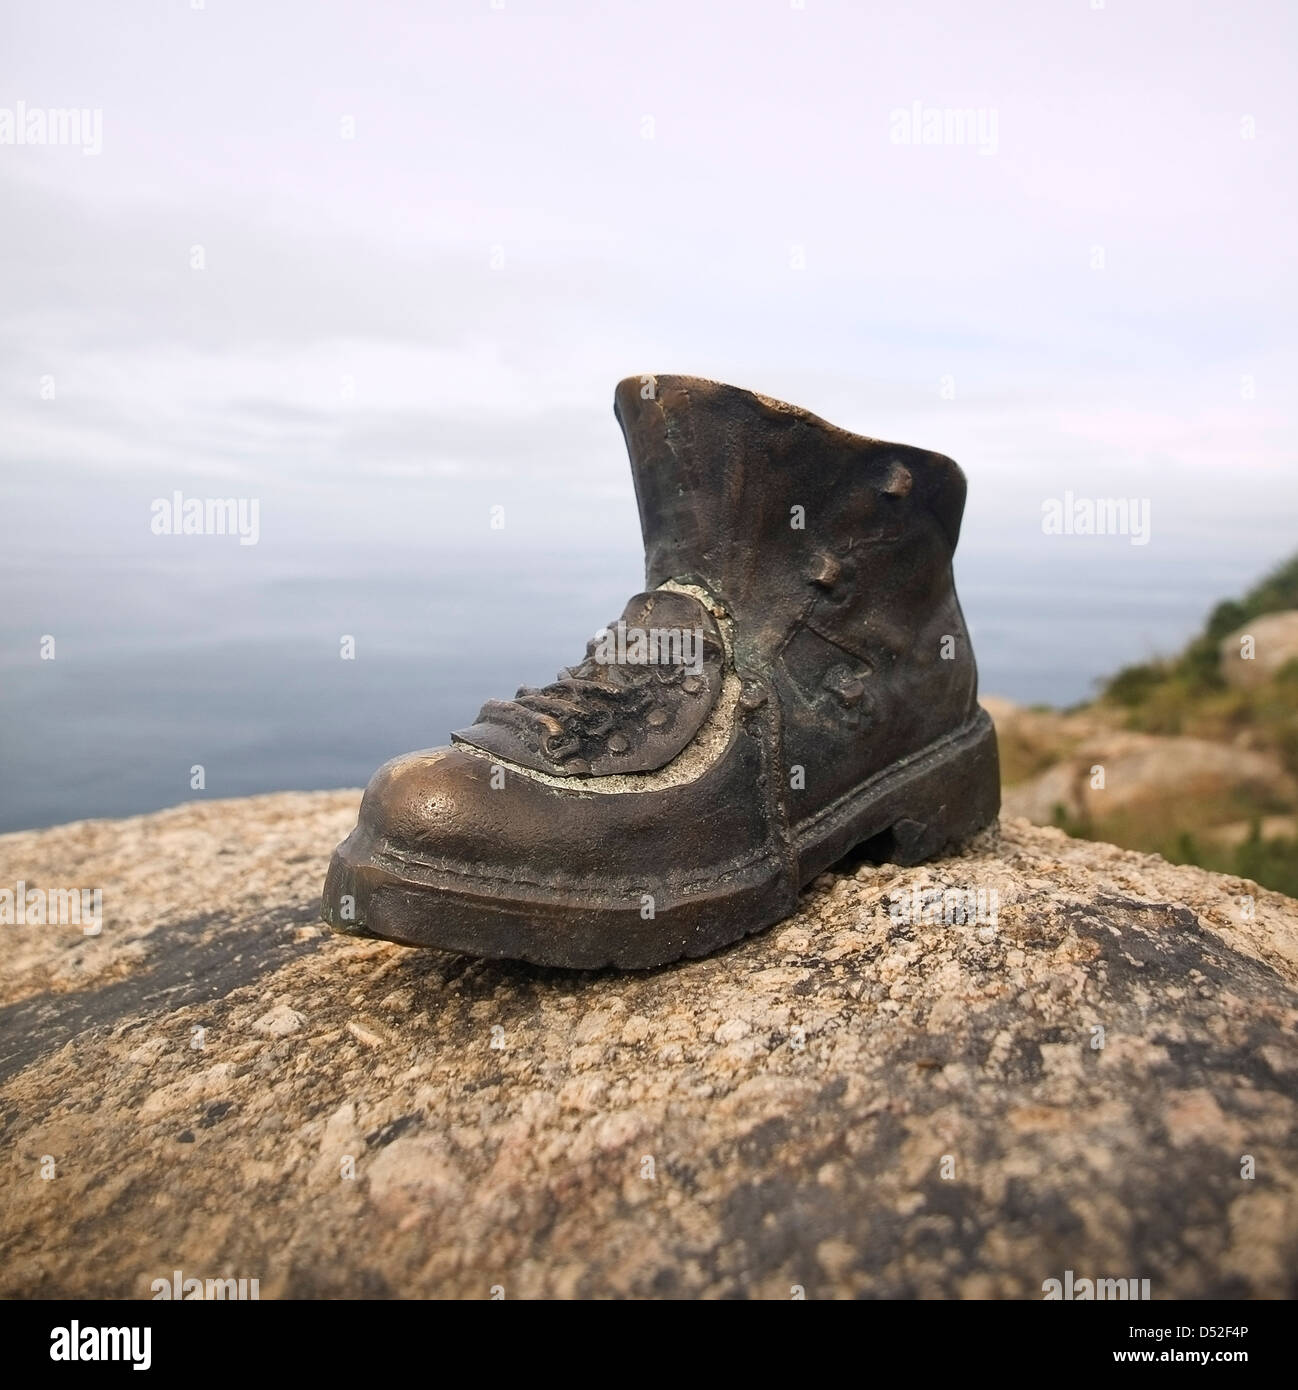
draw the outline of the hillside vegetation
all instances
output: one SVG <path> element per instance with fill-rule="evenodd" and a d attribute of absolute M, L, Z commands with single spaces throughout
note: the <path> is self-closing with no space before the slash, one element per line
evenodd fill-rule
<path fill-rule="evenodd" d="M 1175 657 L 1126 667 L 1106 682 L 1096 701 L 1065 713 L 1011 710 L 999 716 L 1007 806 L 1040 821 L 1048 819 L 1074 835 L 1162 853 L 1168 860 L 1224 871 L 1298 897 L 1298 656 L 1246 686 L 1230 681 L 1222 660 L 1223 642 L 1266 615 L 1298 610 L 1298 559 L 1295 555 L 1241 598 L 1218 603 L 1199 634 Z M 1095 766 L 1105 768 L 1105 781 L 1097 792 L 1087 780 Z"/>

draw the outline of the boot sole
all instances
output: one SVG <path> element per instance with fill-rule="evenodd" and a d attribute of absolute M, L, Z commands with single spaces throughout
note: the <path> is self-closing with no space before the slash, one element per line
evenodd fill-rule
<path fill-rule="evenodd" d="M 330 925 L 352 934 L 495 959 L 514 959 L 551 967 L 646 969 L 710 953 L 781 921 L 796 909 L 799 890 L 853 849 L 876 861 L 912 865 L 935 856 L 995 821 L 1001 803 L 996 735 L 990 718 L 981 708 L 965 726 L 893 764 L 792 829 L 790 851 L 771 848 L 739 866 L 726 866 L 702 881 L 673 884 L 671 898 L 657 892 L 653 918 L 642 918 L 639 890 L 613 897 L 605 884 L 585 897 L 566 896 L 544 885 L 436 869 L 394 854 L 358 827 L 333 855 L 325 887 L 321 915 Z M 354 920 L 344 920 L 340 906 L 345 896 L 352 899 Z M 790 857 L 796 859 L 796 888 L 789 870 Z"/>

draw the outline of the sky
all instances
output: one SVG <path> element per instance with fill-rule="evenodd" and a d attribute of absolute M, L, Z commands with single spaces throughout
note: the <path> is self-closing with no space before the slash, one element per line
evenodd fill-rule
<path fill-rule="evenodd" d="M 1296 550 L 1298 8 L 1284 3 L 962 3 L 524 3 L 49 3 L 10 10 L 0 66 L 0 497 L 8 523 L 0 566 L 1 826 L 164 805 L 189 741 L 203 745 L 233 791 L 363 780 L 374 757 L 441 741 L 486 699 L 567 665 L 642 582 L 634 499 L 610 400 L 617 380 L 641 372 L 693 372 L 798 403 L 853 431 L 945 452 L 963 465 L 971 487 L 956 571 L 987 691 L 1069 704 L 1122 664 L 1179 646 L 1211 607 Z M 152 501 L 175 493 L 259 499 L 259 543 L 150 533 Z M 1043 505 L 1067 495 L 1147 502 L 1149 539 L 1043 533 Z M 91 112 L 80 143 L 15 143 L 20 110 Z M 238 710 L 280 710 L 242 753 Z M 164 775 L 142 765 L 160 728 L 173 729 Z M 338 673 L 339 634 L 356 634 L 357 670 Z M 57 661 L 41 663 L 39 641 L 63 637 Z"/>

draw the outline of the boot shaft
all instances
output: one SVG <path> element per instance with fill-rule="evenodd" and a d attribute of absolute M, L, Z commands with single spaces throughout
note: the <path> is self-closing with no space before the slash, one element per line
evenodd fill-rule
<path fill-rule="evenodd" d="M 804 410 L 741 389 L 690 377 L 627 378 L 617 388 L 614 407 L 628 447 L 646 552 L 646 589 L 670 580 L 701 584 L 724 603 L 735 619 L 739 644 L 767 659 L 783 644 L 795 622 L 803 620 L 864 660 L 870 648 L 898 649 L 913 637 L 916 618 L 941 605 L 952 587 L 951 566 L 967 489 L 958 465 L 943 455 L 851 434 Z"/>
<path fill-rule="evenodd" d="M 699 584 L 722 602 L 733 620 L 734 654 L 739 672 L 772 690 L 781 711 L 781 744 L 794 814 L 824 802 L 970 717 L 976 706 L 976 665 L 954 585 L 952 562 L 966 495 L 965 475 L 953 461 L 937 453 L 854 435 L 804 410 L 740 389 L 685 376 L 627 379 L 616 389 L 615 410 L 627 441 L 646 548 L 647 588 L 671 579 Z"/>

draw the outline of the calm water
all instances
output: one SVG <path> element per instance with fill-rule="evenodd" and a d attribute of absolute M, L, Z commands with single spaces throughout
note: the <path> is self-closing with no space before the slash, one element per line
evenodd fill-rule
<path fill-rule="evenodd" d="M 588 635 L 619 612 L 642 578 L 629 480 L 579 492 L 572 506 L 557 509 L 538 494 L 511 495 L 509 525 L 493 534 L 485 522 L 491 490 L 424 479 L 397 480 L 362 508 L 344 487 L 261 487 L 262 538 L 256 547 L 241 547 L 230 537 L 157 537 L 148 528 L 150 498 L 170 493 L 172 479 L 36 472 L 7 480 L 9 531 L 0 570 L 4 600 L 0 623 L 0 830 L 148 811 L 189 799 L 362 784 L 379 763 L 399 752 L 444 742 L 450 730 L 470 722 L 483 699 L 548 679 L 581 654 Z M 1069 703 L 1088 697 L 1098 676 L 1184 641 L 1216 599 L 1242 589 L 1283 552 L 1283 534 L 1213 535 L 1211 547 L 1191 531 L 1142 549 L 1116 537 L 1071 544 L 1041 535 L 1033 504 L 1017 515 L 988 501 L 985 514 L 969 511 L 956 574 L 979 657 L 982 689 L 1027 702 Z M 356 660 L 339 659 L 342 635 L 355 638 Z M 190 791 L 190 768 L 205 768 L 205 791 Z M 39 659 L 42 636 L 55 637 L 55 660 Z"/>

